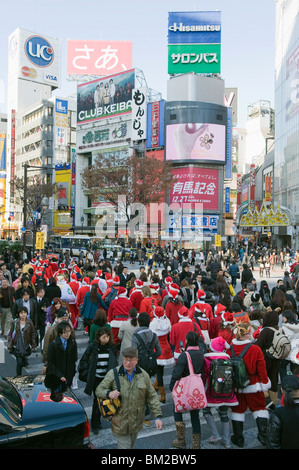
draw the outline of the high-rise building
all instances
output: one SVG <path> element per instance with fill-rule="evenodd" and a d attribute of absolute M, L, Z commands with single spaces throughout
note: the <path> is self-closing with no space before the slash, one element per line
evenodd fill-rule
<path fill-rule="evenodd" d="M 278 244 L 298 246 L 298 232 L 295 228 L 295 225 L 299 226 L 299 4 L 297 0 L 276 0 L 276 42 L 275 65 L 275 149 L 274 200 L 275 204 L 288 209 L 293 214 L 294 222 L 292 226 L 279 228 L 278 235 Z"/>

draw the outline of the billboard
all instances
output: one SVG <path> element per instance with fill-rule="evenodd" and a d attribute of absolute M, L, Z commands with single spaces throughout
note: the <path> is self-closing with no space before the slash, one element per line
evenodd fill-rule
<path fill-rule="evenodd" d="M 112 75 L 86 83 L 81 84 L 77 86 L 77 124 L 92 122 L 111 117 L 124 115 L 132 112 L 132 91 L 135 86 L 135 70 L 133 69 L 118 74 Z"/>
<path fill-rule="evenodd" d="M 6 169 L 6 134 L 0 134 L 0 170 L 5 171 Z"/>
<path fill-rule="evenodd" d="M 175 182 L 170 193 L 170 204 L 176 203 L 203 204 L 203 210 L 215 211 L 219 210 L 219 172 L 217 169 L 193 167 L 187 167 L 183 168 L 178 168 L 171 170 L 175 178 Z"/>
<path fill-rule="evenodd" d="M 151 148 L 164 147 L 164 118 L 165 100 L 160 101 L 153 102 L 147 104 L 147 137 L 146 146 L 148 149 Z"/>
<path fill-rule="evenodd" d="M 67 74 L 72 75 L 85 75 L 105 76 L 121 72 L 132 68 L 132 41 L 113 41 L 91 40 L 67 40 Z"/>
<path fill-rule="evenodd" d="M 192 72 L 205 74 L 210 73 L 219 74 L 221 71 L 221 12 L 217 11 L 192 11 L 188 12 L 170 12 L 168 18 L 168 74 L 187 73 Z"/>
<path fill-rule="evenodd" d="M 9 36 L 9 57 L 8 74 L 9 78 L 16 77 L 25 80 L 42 84 L 46 84 L 56 88 L 60 86 L 60 70 L 61 40 L 54 38 L 46 37 L 42 35 L 19 28 Z"/>
<path fill-rule="evenodd" d="M 126 139 L 131 138 L 132 129 L 130 124 L 126 121 L 123 121 L 111 124 L 107 124 L 103 126 L 97 126 L 97 128 L 79 129 L 76 134 L 76 146 L 77 152 L 84 151 L 88 149 L 93 150 L 103 148 L 104 145 L 112 143 L 117 143 Z"/>
<path fill-rule="evenodd" d="M 226 126 L 222 125 L 203 122 L 189 122 L 189 123 L 166 125 L 166 160 L 179 161 L 185 160 L 192 161 L 219 163 L 225 164 L 226 159 Z"/>
<path fill-rule="evenodd" d="M 147 87 L 139 87 L 141 88 L 134 89 L 132 95 L 132 141 L 144 140 L 146 139 L 147 127 Z"/>

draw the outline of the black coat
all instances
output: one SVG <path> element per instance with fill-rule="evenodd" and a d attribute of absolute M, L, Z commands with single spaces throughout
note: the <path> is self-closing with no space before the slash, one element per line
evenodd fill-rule
<path fill-rule="evenodd" d="M 171 392 L 177 380 L 179 380 L 183 377 L 185 377 L 189 375 L 188 359 L 185 353 L 181 353 L 179 356 L 175 366 L 173 370 L 169 388 L 170 388 Z M 204 367 L 204 357 L 202 353 L 199 349 L 187 349 L 187 351 L 190 355 L 195 375 L 196 374 L 202 374 Z"/>
<path fill-rule="evenodd" d="M 299 399 L 296 399 L 296 403 L 295 408 L 288 408 L 284 406 L 277 408 L 270 414 L 267 436 L 267 448 L 274 449 L 295 449 L 299 450 L 298 428 L 299 422 Z"/>
<path fill-rule="evenodd" d="M 41 308 L 45 307 L 47 307 L 46 308 L 50 306 L 50 301 L 44 296 L 40 302 L 38 302 L 38 298 L 36 297 L 33 299 L 36 301 L 37 313 L 37 327 L 39 327 L 41 325 L 45 324 L 46 318 L 46 312 Z"/>
<path fill-rule="evenodd" d="M 98 342 L 94 342 L 89 344 L 83 355 L 81 359 L 78 367 L 79 375 L 79 380 L 86 381 L 86 386 L 83 392 L 91 396 L 94 387 L 97 362 L 98 352 L 101 347 Z M 112 347 L 107 346 L 107 350 L 109 351 L 109 355 L 108 368 L 107 372 L 118 365 L 116 355 Z"/>
<path fill-rule="evenodd" d="M 57 297 L 61 298 L 61 290 L 59 286 L 55 285 L 47 285 L 45 289 L 45 297 L 49 300 L 50 304 L 54 298 Z"/>
<path fill-rule="evenodd" d="M 37 306 L 35 300 L 32 298 L 29 299 L 30 307 L 30 319 L 31 319 L 33 323 L 35 328 L 37 327 Z M 13 319 L 15 319 L 20 308 L 23 307 L 23 300 L 22 298 L 16 300 L 14 305 L 13 308 L 12 313 Z"/>
<path fill-rule="evenodd" d="M 47 374 L 55 376 L 59 378 L 65 377 L 67 380 L 67 384 L 70 386 L 76 371 L 77 351 L 77 344 L 74 338 L 70 336 L 67 342 L 67 347 L 65 352 L 61 341 L 60 336 L 57 336 L 55 340 L 51 342 L 48 348 L 47 355 Z"/>

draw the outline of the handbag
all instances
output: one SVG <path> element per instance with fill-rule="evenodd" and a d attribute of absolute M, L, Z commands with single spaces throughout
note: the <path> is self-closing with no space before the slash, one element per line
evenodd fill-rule
<path fill-rule="evenodd" d="M 184 351 L 187 357 L 189 370 L 189 374 L 187 377 L 183 377 L 175 383 L 174 387 L 172 391 L 173 400 L 174 400 L 175 411 L 180 413 L 205 408 L 207 405 L 207 400 L 204 385 L 200 374 L 195 374 L 194 371 L 191 358 L 188 352 Z"/>
<path fill-rule="evenodd" d="M 97 398 L 98 404 L 100 412 L 102 416 L 106 421 L 110 421 L 115 414 L 117 413 L 120 408 L 121 404 L 120 398 L 112 399 L 108 398 L 106 399 L 102 399 L 98 397 Z M 119 379 L 116 368 L 113 369 L 117 388 L 118 391 L 120 391 L 120 386 Z"/>

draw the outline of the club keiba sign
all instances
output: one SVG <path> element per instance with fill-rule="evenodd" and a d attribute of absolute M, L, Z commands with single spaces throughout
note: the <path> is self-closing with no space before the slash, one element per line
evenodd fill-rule
<path fill-rule="evenodd" d="M 135 85 L 135 70 L 133 69 L 125 72 L 105 77 L 105 79 L 100 79 L 78 85 L 77 90 L 77 124 L 90 122 L 119 115 L 127 114 L 132 112 L 132 91 Z"/>
<path fill-rule="evenodd" d="M 218 204 L 219 198 L 218 194 L 219 192 L 219 171 L 216 169 L 192 167 L 188 167 L 184 168 L 179 168 L 172 170 L 175 177 L 175 182 L 170 194 L 170 204 L 176 203 L 201 204 L 204 211 L 208 210 L 215 211 L 219 210 Z"/>

